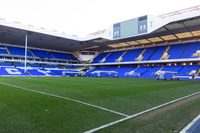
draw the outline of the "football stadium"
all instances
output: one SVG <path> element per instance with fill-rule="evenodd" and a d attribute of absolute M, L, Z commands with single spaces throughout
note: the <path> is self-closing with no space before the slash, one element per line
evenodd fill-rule
<path fill-rule="evenodd" d="M 82 38 L 28 25 L 24 25 L 18 22 L 9 22 L 4 19 L 0 19 L 0 133 L 77 133 L 81 132 L 88 133 L 98 132 L 103 133 L 174 133 L 178 132 L 185 133 L 200 133 L 200 5 L 157 16 L 148 14 L 120 22 L 115 23 L 107 29 L 98 31 L 90 34 L 86 38 Z"/>

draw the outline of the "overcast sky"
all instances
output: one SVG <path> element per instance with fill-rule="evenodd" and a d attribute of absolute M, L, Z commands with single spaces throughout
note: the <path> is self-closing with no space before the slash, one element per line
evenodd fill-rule
<path fill-rule="evenodd" d="M 65 32 L 72 35 L 84 36 L 92 32 L 103 29 L 108 28 L 111 24 L 133 18 L 138 17 L 142 15 L 148 14 L 159 15 L 193 6 L 200 5 L 200 0 L 0 0 L 0 18 L 4 18 L 10 21 L 17 21 L 21 22 L 26 25 L 30 24 L 39 27 L 44 27 L 50 30 L 56 30 L 61 32 Z"/>

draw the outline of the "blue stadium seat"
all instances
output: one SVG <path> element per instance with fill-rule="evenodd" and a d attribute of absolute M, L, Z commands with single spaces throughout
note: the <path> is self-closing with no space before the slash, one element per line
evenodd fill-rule
<path fill-rule="evenodd" d="M 188 66 L 183 66 L 183 67 L 176 76 L 180 79 L 190 79 L 194 78 L 194 76 L 195 74 L 193 73 L 197 72 L 200 67 L 200 66 L 194 65 L 190 66 L 186 65 Z"/>
<path fill-rule="evenodd" d="M 149 70 L 145 72 L 140 76 L 143 78 L 155 78 L 155 74 L 154 73 L 158 71 L 161 67 L 159 66 L 152 66 L 147 69 Z"/>
<path fill-rule="evenodd" d="M 114 67 L 97 67 L 99 68 L 92 69 L 92 70 L 87 72 L 86 75 L 86 76 L 99 76 L 97 74 L 98 73 L 94 73 L 92 72 L 103 71 L 105 72 L 100 73 L 99 77 L 100 76 L 101 77 L 114 77 L 117 75 L 112 73 L 110 74 L 106 73 L 107 70 L 107 72 L 112 71 L 116 71 L 117 73 L 116 69 L 118 68 Z"/>
<path fill-rule="evenodd" d="M 55 76 L 63 76 L 63 70 L 51 70 L 52 74 L 53 72 Z"/>
<path fill-rule="evenodd" d="M 126 77 L 126 73 L 131 71 L 137 68 L 135 67 L 127 66 L 123 66 L 117 69 L 118 75 L 118 77 Z"/>
<path fill-rule="evenodd" d="M 184 67 L 182 66 L 178 66 L 180 65 L 176 66 L 164 66 L 162 69 L 162 71 L 166 71 L 179 73 L 179 71 Z M 166 74 L 163 76 L 167 79 L 170 79 L 174 76 L 171 74 Z"/>
<path fill-rule="evenodd" d="M 31 50 L 36 57 L 40 58 L 44 58 L 49 59 L 53 58 L 50 54 L 49 55 L 47 51 L 39 50 L 32 50 L 34 49 Z"/>
<path fill-rule="evenodd" d="M 10 62 L 0 62 L 0 67 L 3 66 L 12 66 L 12 63 Z"/>
<path fill-rule="evenodd" d="M 199 58 L 197 57 L 192 55 L 198 50 L 200 50 L 200 43 L 199 42 L 197 43 L 190 43 L 186 45 L 186 51 L 185 49 L 182 57 L 183 58 Z"/>
<path fill-rule="evenodd" d="M 127 52 L 123 57 L 122 61 L 120 62 L 125 62 L 138 61 L 135 59 L 139 56 L 143 49 L 134 49 L 136 50 L 131 50 L 127 51 Z"/>
<path fill-rule="evenodd" d="M 8 49 L 11 55 L 18 56 L 24 56 L 25 54 L 25 49 L 24 48 L 12 47 L 8 47 Z M 27 56 L 29 57 L 33 57 L 31 53 L 28 51 L 27 52 Z"/>
<path fill-rule="evenodd" d="M 141 75 L 142 75 L 146 72 L 148 71 L 149 67 L 147 66 L 142 66 L 138 67 L 135 71 L 135 72 L 140 74 Z"/>
<path fill-rule="evenodd" d="M 63 53 L 53 52 L 51 52 L 52 57 L 58 59 L 65 59 L 66 60 L 67 59 L 67 55 Z"/>
<path fill-rule="evenodd" d="M 8 53 L 6 49 L 6 47 L 2 46 L 0 46 L 0 55 L 8 55 Z"/>
<path fill-rule="evenodd" d="M 150 58 L 149 60 L 160 60 L 160 59 L 165 51 L 167 47 L 165 46 L 160 46 L 160 48 L 159 46 Z"/>
<path fill-rule="evenodd" d="M 105 62 L 108 62 L 106 63 L 111 62 L 116 62 L 116 60 L 125 52 L 123 51 L 116 51 L 118 52 L 113 52 L 107 57 Z"/>
<path fill-rule="evenodd" d="M 105 53 L 101 53 L 94 58 L 92 62 L 93 63 L 98 63 L 110 53 L 106 52 Z"/>
<path fill-rule="evenodd" d="M 183 55 L 183 53 L 185 48 L 185 44 L 180 44 L 178 45 L 172 45 L 168 52 L 169 56 L 170 55 L 168 59 L 180 59 Z"/>
<path fill-rule="evenodd" d="M 144 52 L 143 56 L 143 60 L 142 58 L 143 61 L 149 60 L 156 50 L 158 48 L 155 47 L 151 47 L 153 48 L 146 48 L 148 49 Z"/>
<path fill-rule="evenodd" d="M 111 52 L 111 53 L 108 52 L 99 54 L 98 56 L 94 58 L 92 63 L 99 63 L 102 59 L 106 57 L 106 63 L 111 62 L 116 62 L 116 61 L 122 54 L 122 60 L 119 62 L 126 62 L 139 61 L 135 59 L 137 59 L 144 49 L 136 49 L 132 50 L 128 50 L 123 56 L 124 51 Z M 169 59 L 173 59 L 190 58 L 199 58 L 196 56 L 194 56 L 195 52 L 197 52 L 197 50 L 200 50 L 200 44 L 199 42 L 197 43 L 185 44 L 171 45 L 167 53 L 169 56 L 168 60 Z M 162 56 L 166 50 L 167 46 L 157 46 L 159 47 L 154 47 L 146 48 L 142 56 L 142 61 L 155 60 L 160 60 Z"/>

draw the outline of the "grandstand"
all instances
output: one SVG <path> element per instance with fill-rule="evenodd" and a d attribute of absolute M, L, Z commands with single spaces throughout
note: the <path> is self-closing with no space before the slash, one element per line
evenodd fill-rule
<path fill-rule="evenodd" d="M 43 29 L 38 29 L 31 27 L 13 24 L 5 21 L 1 21 L 1 34 L 9 32 L 13 34 L 3 34 L 7 37 L 1 39 L 0 56 L 1 65 L 0 66 L 1 76 L 62 76 L 64 75 L 56 71 L 67 70 L 66 66 L 79 66 L 80 73 L 85 72 L 83 75 L 90 76 L 98 72 L 100 77 L 110 77 L 109 74 L 101 74 L 100 71 L 109 73 L 108 69 L 115 69 L 115 77 L 127 77 L 126 73 L 129 73 L 137 68 L 136 72 L 139 78 L 156 78 L 156 71 L 165 71 L 176 72 L 176 75 L 172 75 L 164 73 L 164 79 L 199 79 L 200 67 L 199 69 L 200 51 L 200 45 L 199 38 L 200 34 L 199 24 L 200 20 L 199 15 L 199 6 L 159 16 L 148 15 L 115 24 L 113 24 L 113 30 L 109 29 L 103 32 L 107 32 L 114 33 L 106 38 L 100 37 L 105 33 L 100 32 L 100 35 L 91 36 L 87 39 L 83 39 L 77 38 L 63 34 L 50 32 Z M 90 64 L 84 63 L 81 58 L 78 59 L 83 51 L 90 51 L 95 53 L 93 59 L 89 60 Z M 124 31 L 123 26 L 130 22 L 138 22 L 138 25 L 133 25 L 133 29 L 135 32 L 132 36 L 130 31 Z M 49 69 L 46 72 L 46 68 L 52 68 L 53 72 Z M 97 68 L 90 70 L 90 66 Z M 146 29 L 140 29 L 143 25 Z M 114 34 L 116 33 L 121 33 L 118 35 Z M 157 18 L 160 21 L 156 21 Z M 15 38 L 19 36 L 17 40 Z M 134 77 L 130 75 L 128 77 Z M 77 57 L 73 54 L 75 53 Z"/>
<path fill-rule="evenodd" d="M 105 38 L 101 38 L 101 33 L 98 37 L 91 39 L 82 39 L 71 36 L 67 36 L 63 34 L 53 33 L 39 29 L 29 28 L 28 26 L 24 28 L 20 25 L 12 24 L 8 25 L 5 21 L 1 21 L 2 34 L 7 31 L 11 31 L 13 35 L 6 35 L 5 39 L 1 40 L 0 55 L 1 66 L 0 64 L 1 76 L 62 76 L 64 75 L 55 71 L 65 71 L 67 66 L 79 66 L 81 73 L 85 71 L 85 74 L 80 75 L 92 76 L 96 75 L 95 73 L 101 77 L 113 77 L 112 74 L 104 74 L 113 72 L 114 77 L 135 77 L 133 72 L 131 71 L 135 70 L 137 77 L 144 78 L 156 78 L 156 71 L 167 71 L 178 73 L 173 75 L 172 74 L 164 73 L 164 79 L 199 79 L 200 42 L 199 41 L 200 32 L 199 25 L 200 20 L 198 6 L 184 10 L 181 10 L 173 13 L 157 16 L 148 15 L 129 20 L 119 23 L 113 25 L 113 30 L 109 31 L 110 29 L 104 32 L 109 32 L 113 31 L 112 35 Z M 90 62 L 92 63 L 88 64 L 80 61 L 81 60 L 74 56 L 76 52 L 76 56 L 80 56 L 81 51 L 87 51 L 85 50 L 99 53 Z M 124 31 L 123 26 L 133 21 L 134 22 L 138 21 L 138 25 L 132 25 L 131 28 L 139 30 L 130 36 L 130 31 Z M 12 41 L 18 34 L 21 38 L 17 39 L 13 45 Z M 97 68 L 89 70 L 89 66 L 95 67 Z M 143 25 L 147 29 L 140 29 Z M 46 70 L 46 68 L 53 68 L 51 73 L 51 69 Z M 119 35 L 115 35 L 115 33 L 120 33 Z M 159 22 L 155 20 L 155 18 L 159 20 Z M 125 75 L 132 73 L 133 75 Z M 152 25 L 156 25 L 153 28 Z"/>
<path fill-rule="evenodd" d="M 4 20 L 0 20 L 0 77 L 8 82 L 9 79 L 21 77 L 33 77 L 34 83 L 39 79 L 54 87 L 58 87 L 56 91 L 46 89 L 49 93 L 43 92 L 40 88 L 46 85 L 36 86 L 31 82 L 23 78 L 19 78 L 19 83 L 12 81 L 18 85 L 11 85 L 0 81 L 0 84 L 28 91 L 75 102 L 81 104 L 112 113 L 104 116 L 105 117 L 115 114 L 119 115 L 106 122 L 107 124 L 102 128 L 112 125 L 114 122 L 109 123 L 111 120 L 117 123 L 116 119 L 120 119 L 120 122 L 125 120 L 120 118 L 125 116 L 125 119 L 130 119 L 146 112 L 148 112 L 178 101 L 186 98 L 185 95 L 193 96 L 192 92 L 199 95 L 199 91 L 195 87 L 199 85 L 197 80 L 200 80 L 200 5 L 190 8 L 158 16 L 150 15 L 141 16 L 133 19 L 113 24 L 111 29 L 104 30 L 98 34 L 92 35 L 85 39 L 67 35 L 63 33 L 60 33 L 14 23 L 11 23 Z M 74 90 L 70 88 L 70 85 L 79 84 L 84 88 L 86 86 L 80 81 L 75 78 L 75 83 L 69 79 L 70 83 L 68 92 L 61 87 L 66 86 L 66 83 L 62 83 L 55 78 L 56 85 L 52 84 L 53 80 L 49 78 L 49 81 L 45 81 L 42 77 L 67 77 L 65 76 L 76 77 L 101 77 L 102 83 L 93 78 L 94 82 L 102 86 L 107 86 L 106 80 L 118 82 L 117 85 L 124 88 L 126 92 L 112 90 L 113 95 L 115 95 L 114 102 L 109 100 L 109 90 L 104 90 L 101 94 L 95 93 L 97 97 L 98 101 L 92 102 L 95 97 L 91 96 L 89 92 L 79 97 Z M 138 94 L 132 90 L 127 91 L 123 85 L 129 85 L 133 88 L 141 87 L 144 82 L 139 79 L 144 79 L 149 85 L 153 84 L 157 87 L 156 80 L 187 80 L 193 89 L 189 90 L 183 87 L 183 92 L 176 88 L 176 90 L 168 92 L 165 89 L 158 93 L 154 89 L 151 93 L 158 98 L 151 101 L 151 97 L 147 94 Z M 100 130 L 102 127 L 96 129 L 87 122 L 88 126 L 86 129 L 81 127 L 80 131 L 87 129 L 88 133 Z M 137 104 L 137 102 L 142 104 L 143 101 L 136 101 L 148 97 L 151 103 L 142 106 Z M 19 87 L 20 83 L 29 84 L 32 88 L 36 87 L 38 90 L 31 90 L 23 87 Z M 129 103 L 124 97 L 120 97 L 121 94 L 126 97 L 132 98 L 131 94 L 134 95 L 133 103 Z M 181 81 L 175 81 L 169 87 L 180 86 Z M 135 86 L 130 85 L 132 79 L 137 80 Z M 106 104 L 102 103 L 101 96 L 108 100 Z M 132 109 L 137 105 L 138 109 L 132 112 L 127 108 Z M 90 85 L 95 85 L 83 78 L 83 81 Z M 123 81 L 118 81 L 119 78 L 127 79 L 127 84 Z M 161 88 L 166 85 L 164 81 L 159 83 Z M 78 127 L 83 125 L 80 124 L 76 129 L 70 129 L 74 132 L 79 131 Z M 95 128 L 105 122 L 95 123 Z M 147 92 L 154 87 L 144 88 Z M 63 89 L 63 92 L 59 92 L 59 86 Z M 122 101 L 115 99 L 119 96 Z M 86 99 L 80 101 L 75 98 Z M 81 120 L 87 118 L 81 116 Z M 85 114 L 90 118 L 90 114 Z M 80 93 L 84 90 L 78 90 Z M 63 107 L 69 110 L 71 110 L 67 107 Z M 136 115 L 131 116 L 134 112 Z M 90 96 L 90 100 L 86 98 Z M 131 23 L 135 25 L 128 25 Z M 128 30 L 127 26 L 130 26 Z M 155 81 L 150 79 L 156 79 Z M 65 97 L 65 95 L 71 98 Z M 186 82 L 184 85 L 187 86 Z"/>

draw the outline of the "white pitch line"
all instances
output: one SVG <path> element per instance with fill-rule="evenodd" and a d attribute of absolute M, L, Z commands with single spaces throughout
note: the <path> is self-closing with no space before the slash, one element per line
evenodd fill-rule
<path fill-rule="evenodd" d="M 182 130 L 180 133 L 187 133 L 187 129 L 188 131 L 200 118 L 200 114 L 194 119 L 183 129 Z"/>
<path fill-rule="evenodd" d="M 99 106 L 88 103 L 74 99 L 66 97 L 61 96 L 54 94 L 52 94 L 45 92 L 34 90 L 23 87 L 18 86 L 2 82 L 0 82 L 0 84 L 1 84 L 12 87 L 17 88 L 22 90 L 26 90 L 27 91 L 36 93 L 46 95 L 53 97 L 54 97 L 58 98 L 63 99 L 74 102 L 85 105 L 95 108 L 105 111 L 113 113 L 119 115 L 126 117 L 127 117 L 129 116 L 123 113 L 112 110 Z"/>
<path fill-rule="evenodd" d="M 183 97 L 181 98 L 179 98 L 175 100 L 173 100 L 164 104 L 159 105 L 150 109 L 137 113 L 133 115 L 128 116 L 124 118 L 120 119 L 116 121 L 114 121 L 110 123 L 106 124 L 96 128 L 83 132 L 86 133 L 93 133 L 106 128 L 117 124 L 125 121 L 139 116 L 144 114 L 158 109 L 163 107 L 177 102 L 188 98 L 196 95 L 200 94 L 200 91 Z"/>

